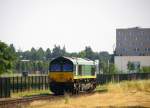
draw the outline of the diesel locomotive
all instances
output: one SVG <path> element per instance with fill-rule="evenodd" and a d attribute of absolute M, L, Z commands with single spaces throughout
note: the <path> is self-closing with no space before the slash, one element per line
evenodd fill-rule
<path fill-rule="evenodd" d="M 94 61 L 87 59 L 72 57 L 65 57 L 61 56 L 61 57 L 56 58 L 51 61 L 49 67 L 49 73 L 48 75 L 49 79 L 49 83 L 50 89 L 53 93 L 58 94 L 63 94 L 64 92 L 68 92 L 77 93 L 81 91 L 91 91 L 95 89 L 96 85 L 96 72 L 98 68 L 98 63 Z"/>

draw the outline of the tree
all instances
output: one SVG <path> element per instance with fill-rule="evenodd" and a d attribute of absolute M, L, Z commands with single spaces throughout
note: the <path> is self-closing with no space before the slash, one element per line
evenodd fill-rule
<path fill-rule="evenodd" d="M 85 53 L 85 57 L 89 59 L 94 60 L 94 53 L 91 48 L 92 47 L 87 46 L 89 47 L 85 47 L 85 51 L 84 49 Z"/>
<path fill-rule="evenodd" d="M 65 56 L 66 54 L 66 49 L 64 45 L 61 51 L 62 55 Z"/>
<path fill-rule="evenodd" d="M 68 52 L 67 54 L 68 56 L 73 57 L 78 57 L 78 53 L 74 52 L 69 54 Z"/>
<path fill-rule="evenodd" d="M 118 71 L 115 65 L 116 64 L 110 63 L 109 66 L 109 72 L 108 70 L 109 74 L 114 74 L 118 73 Z"/>
<path fill-rule="evenodd" d="M 99 58 L 101 61 L 108 62 L 109 59 L 110 61 L 110 56 L 108 52 L 104 51 L 99 53 Z"/>
<path fill-rule="evenodd" d="M 143 72 L 150 73 L 150 66 L 144 66 L 142 67 L 140 72 Z"/>
<path fill-rule="evenodd" d="M 79 52 L 78 56 L 82 58 L 85 58 L 86 56 L 86 55 L 85 51 L 80 51 L 82 52 Z"/>
<path fill-rule="evenodd" d="M 52 56 L 51 51 L 48 47 L 45 53 L 46 60 L 50 60 Z"/>
<path fill-rule="evenodd" d="M 0 74 L 7 72 L 12 68 L 13 64 L 13 63 L 16 59 L 15 53 L 15 49 L 14 49 L 13 45 L 9 46 L 3 42 L 0 41 Z"/>
<path fill-rule="evenodd" d="M 44 52 L 42 48 L 40 47 L 36 53 L 36 58 L 37 56 L 36 60 L 44 60 Z"/>
<path fill-rule="evenodd" d="M 102 61 L 98 62 L 100 63 L 100 71 L 102 71 L 104 73 L 108 73 L 109 69 L 108 68 L 108 64 L 106 62 Z"/>
<path fill-rule="evenodd" d="M 31 60 L 37 60 L 37 58 L 36 49 L 32 47 L 31 50 Z"/>
<path fill-rule="evenodd" d="M 52 52 L 52 57 L 55 58 L 61 56 L 63 56 L 63 53 L 60 47 L 61 46 L 57 46 L 55 45 Z"/>

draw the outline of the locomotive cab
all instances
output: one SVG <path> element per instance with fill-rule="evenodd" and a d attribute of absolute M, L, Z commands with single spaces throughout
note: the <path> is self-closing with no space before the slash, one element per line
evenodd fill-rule
<path fill-rule="evenodd" d="M 49 79 L 50 87 L 51 91 L 55 93 L 56 94 L 63 93 L 61 92 L 67 91 L 71 91 L 72 88 L 73 90 L 73 74 L 74 66 L 72 62 L 71 60 L 70 62 L 70 60 L 63 57 L 59 57 L 55 59 L 50 62 L 49 71 Z"/>
<path fill-rule="evenodd" d="M 59 57 L 55 59 L 54 59 L 50 62 L 49 71 L 49 82 L 51 91 L 55 93 L 56 94 L 61 94 L 65 92 L 63 91 L 69 92 L 67 91 L 74 92 L 82 91 L 93 90 L 96 86 L 96 63 L 94 61 L 87 59 L 78 58 L 72 57 Z"/>

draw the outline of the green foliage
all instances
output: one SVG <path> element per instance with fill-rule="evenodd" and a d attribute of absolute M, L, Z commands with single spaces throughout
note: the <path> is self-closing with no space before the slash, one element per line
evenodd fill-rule
<path fill-rule="evenodd" d="M 80 51 L 82 52 L 79 52 L 78 56 L 82 58 L 85 58 L 86 54 L 84 51 Z"/>
<path fill-rule="evenodd" d="M 93 60 L 98 60 L 100 61 L 100 65 L 101 71 L 102 69 L 104 73 L 109 73 L 110 71 L 108 70 L 113 70 L 112 73 L 115 70 L 112 64 L 112 67 L 110 64 L 110 69 L 108 69 L 108 61 L 110 61 L 110 56 L 108 52 L 94 52 L 90 46 L 86 46 L 84 50 L 78 53 L 76 52 L 70 53 L 66 52 L 66 49 L 64 45 L 62 48 L 58 45 L 55 45 L 53 49 L 51 51 L 48 47 L 45 52 L 41 47 L 38 49 L 34 49 L 36 48 L 32 47 L 31 50 L 24 51 L 18 50 L 18 52 L 17 53 L 12 43 L 10 46 L 9 46 L 2 42 L 0 42 L 0 64 L 1 62 L 0 69 L 0 73 L 5 72 L 10 70 L 13 71 L 20 73 L 24 71 L 33 72 L 39 71 L 43 73 L 48 71 L 48 66 L 51 59 L 61 56 L 77 57 L 86 58 Z M 24 60 L 29 60 L 26 62 L 24 62 Z"/>
<path fill-rule="evenodd" d="M 110 74 L 114 74 L 118 73 L 118 71 L 115 65 L 116 64 L 110 63 L 109 66 L 109 72 Z"/>
<path fill-rule="evenodd" d="M 45 53 L 46 60 L 50 60 L 52 56 L 51 50 L 48 48 Z"/>
<path fill-rule="evenodd" d="M 52 58 L 55 58 L 60 56 L 64 56 L 66 52 L 66 50 L 64 46 L 62 50 L 60 46 L 57 46 L 55 45 L 52 52 Z"/>
<path fill-rule="evenodd" d="M 14 61 L 16 60 L 16 56 L 15 49 L 12 44 L 9 46 L 3 42 L 0 41 L 0 76 L 2 73 L 9 72 L 10 69 L 12 69 Z"/>
<path fill-rule="evenodd" d="M 73 57 L 78 57 L 78 53 L 74 52 L 69 54 L 67 53 L 68 56 Z"/>
<path fill-rule="evenodd" d="M 100 51 L 99 56 L 100 61 L 107 62 L 108 62 L 109 59 L 110 61 L 110 56 L 108 52 L 101 52 Z"/>
<path fill-rule="evenodd" d="M 133 62 L 128 62 L 127 66 L 130 73 L 131 72 L 140 72 L 141 71 L 140 68 L 140 64 Z"/>
<path fill-rule="evenodd" d="M 40 60 L 44 60 L 45 58 L 44 53 L 45 55 L 45 53 L 42 48 L 39 48 L 37 52 L 36 51 L 36 56 L 37 58 L 36 59 Z"/>
<path fill-rule="evenodd" d="M 104 73 L 108 73 L 108 64 L 106 62 L 102 61 L 98 62 L 101 64 L 99 64 L 100 66 L 100 71 L 102 71 Z"/>
<path fill-rule="evenodd" d="M 18 61 L 16 65 L 16 70 L 19 74 L 19 72 L 25 72 L 23 71 L 35 73 L 36 72 L 40 72 L 42 74 L 43 73 L 44 75 L 47 71 L 48 73 L 48 68 L 49 62 L 47 61 L 30 61 L 26 62 Z"/>
<path fill-rule="evenodd" d="M 85 53 L 85 57 L 90 59 L 93 60 L 94 60 L 94 53 L 91 48 L 92 47 L 85 47 L 85 51 L 84 49 Z"/>
<path fill-rule="evenodd" d="M 14 93 L 11 94 L 12 99 L 13 98 L 18 98 L 27 97 L 31 97 L 37 95 L 46 95 L 51 94 L 51 91 L 49 90 L 29 90 L 31 91 L 26 91 Z"/>
<path fill-rule="evenodd" d="M 149 73 L 148 72 L 150 73 L 150 66 L 146 66 L 141 68 L 141 72 Z"/>
<path fill-rule="evenodd" d="M 111 63 L 107 64 L 109 63 L 103 61 L 103 63 L 101 60 L 100 65 L 100 69 L 103 73 L 108 74 L 114 74 L 118 73 L 118 69 L 116 68 L 115 64 Z"/>
<path fill-rule="evenodd" d="M 89 47 L 84 47 L 86 48 L 82 51 L 78 53 L 76 52 L 70 53 L 66 52 L 66 50 L 65 46 L 62 48 L 58 45 L 59 46 L 55 45 L 53 49 L 51 51 L 48 47 L 45 52 L 42 48 L 39 48 L 37 51 L 35 48 L 31 48 L 31 50 L 29 51 L 25 51 L 23 53 L 20 49 L 17 53 L 17 55 L 20 60 L 24 59 L 27 60 L 37 61 L 41 60 L 43 61 L 48 60 L 52 60 L 50 59 L 55 58 L 61 56 L 79 57 L 83 58 L 87 58 L 93 60 L 99 59 L 100 61 L 107 62 L 109 59 L 110 61 L 110 56 L 108 52 L 103 52 L 97 53 L 99 52 L 94 52 L 91 47 L 87 46 Z"/>
<path fill-rule="evenodd" d="M 135 70 L 135 67 L 133 63 L 129 62 L 128 61 L 127 67 L 128 65 L 128 70 Z"/>
<path fill-rule="evenodd" d="M 37 55 L 36 50 L 35 48 L 31 48 L 31 53 L 28 55 L 31 60 L 36 60 L 37 59 Z"/>

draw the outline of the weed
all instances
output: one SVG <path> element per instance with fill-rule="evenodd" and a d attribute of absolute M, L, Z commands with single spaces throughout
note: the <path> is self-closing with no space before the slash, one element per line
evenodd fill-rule
<path fill-rule="evenodd" d="M 66 104 L 70 103 L 69 102 L 70 97 L 69 94 L 65 93 L 64 97 L 65 103 Z"/>

